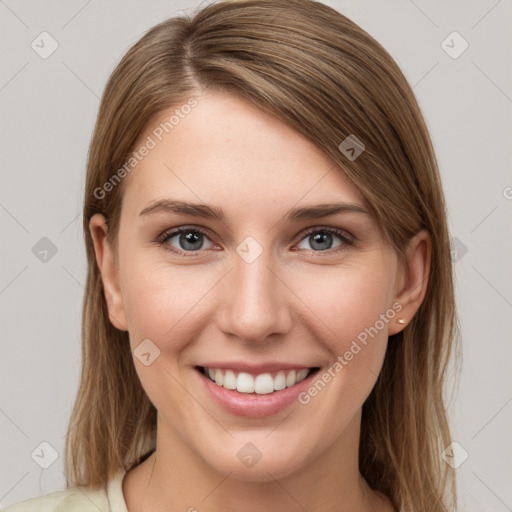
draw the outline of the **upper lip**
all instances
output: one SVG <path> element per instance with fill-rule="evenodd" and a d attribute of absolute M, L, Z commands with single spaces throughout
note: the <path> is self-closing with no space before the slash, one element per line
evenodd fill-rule
<path fill-rule="evenodd" d="M 305 365 L 300 363 L 278 362 L 270 362 L 255 364 L 245 362 L 225 361 L 211 361 L 202 363 L 198 366 L 215 369 L 231 370 L 235 372 L 243 372 L 256 375 L 266 373 L 275 372 L 280 370 L 305 369 L 315 368 L 318 366 L 312 365 Z"/>

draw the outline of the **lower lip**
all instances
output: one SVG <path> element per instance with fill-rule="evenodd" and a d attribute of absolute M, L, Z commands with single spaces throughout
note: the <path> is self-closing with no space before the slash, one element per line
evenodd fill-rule
<path fill-rule="evenodd" d="M 230 390 L 218 385 L 205 376 L 201 371 L 195 369 L 207 391 L 218 405 L 227 411 L 240 416 L 253 417 L 258 417 L 274 415 L 282 411 L 298 400 L 298 395 L 310 386 L 311 382 L 318 372 L 313 372 L 300 382 L 288 388 L 268 394 L 242 393 L 235 390 Z"/>

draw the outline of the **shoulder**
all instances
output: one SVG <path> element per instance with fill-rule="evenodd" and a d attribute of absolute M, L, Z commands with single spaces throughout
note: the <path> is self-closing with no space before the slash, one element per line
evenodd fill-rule
<path fill-rule="evenodd" d="M 98 512 L 99 509 L 103 512 L 110 512 L 110 508 L 105 489 L 91 490 L 78 487 L 74 487 L 61 491 L 55 492 L 23 501 L 7 507 L 3 512 L 67 512 L 71 511 L 76 512 Z"/>

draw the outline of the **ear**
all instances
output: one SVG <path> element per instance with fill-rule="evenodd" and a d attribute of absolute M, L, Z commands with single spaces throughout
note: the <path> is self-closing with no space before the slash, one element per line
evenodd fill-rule
<path fill-rule="evenodd" d="M 402 308 L 397 314 L 394 322 L 390 324 L 388 334 L 391 335 L 398 333 L 409 323 L 419 308 L 426 294 L 430 270 L 431 254 L 431 239 L 429 233 L 425 230 L 421 230 L 411 239 L 406 249 L 406 255 L 405 262 L 399 265 L 397 280 L 396 294 L 394 302 L 400 304 Z M 405 323 L 398 323 L 398 319 L 403 319 Z"/>
<path fill-rule="evenodd" d="M 108 230 L 104 215 L 96 214 L 91 217 L 89 224 L 90 232 L 93 240 L 96 259 L 101 274 L 109 315 L 110 321 L 117 329 L 127 331 L 127 324 L 126 317 L 117 275 L 117 268 L 113 250 L 110 245 L 106 237 Z"/>

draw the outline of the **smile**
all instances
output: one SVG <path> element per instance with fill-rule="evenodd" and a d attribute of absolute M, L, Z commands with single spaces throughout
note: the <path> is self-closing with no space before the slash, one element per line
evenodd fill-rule
<path fill-rule="evenodd" d="M 205 361 L 194 367 L 194 373 L 197 377 L 198 389 L 202 390 L 215 406 L 231 414 L 253 418 L 271 416 L 282 412 L 294 404 L 299 404 L 298 398 L 299 394 L 307 389 L 320 370 L 319 366 L 311 367 L 301 364 L 273 361 L 257 363 L 252 362 L 230 360 L 232 361 Z"/>
<path fill-rule="evenodd" d="M 218 386 L 228 390 L 235 390 L 242 393 L 261 395 L 269 394 L 289 388 L 301 382 L 305 379 L 312 373 L 318 370 L 318 368 L 303 368 L 263 373 L 254 375 L 246 372 L 238 372 L 231 370 L 217 368 L 197 367 L 203 374 Z"/>

